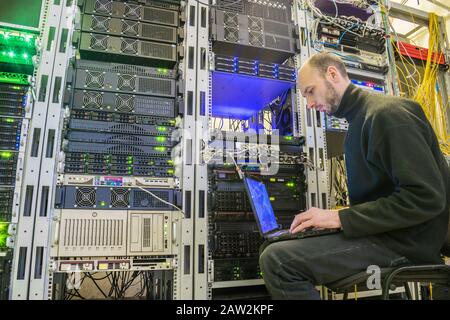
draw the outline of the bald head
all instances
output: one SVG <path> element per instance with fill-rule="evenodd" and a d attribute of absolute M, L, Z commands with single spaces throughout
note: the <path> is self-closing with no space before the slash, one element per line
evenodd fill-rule
<path fill-rule="evenodd" d="M 336 55 L 325 52 L 321 52 L 314 55 L 309 58 L 304 65 L 305 66 L 307 65 L 319 72 L 324 77 L 327 72 L 329 67 L 331 66 L 335 68 L 340 74 L 344 78 L 348 79 L 348 75 L 344 64 L 340 58 Z"/>
<path fill-rule="evenodd" d="M 300 88 L 302 94 L 307 100 L 307 107 L 311 108 L 331 114 L 335 112 L 345 91 L 350 83 L 345 67 L 341 59 L 335 55 L 323 52 L 325 53 L 319 53 L 309 58 L 299 70 L 298 81 L 298 88 Z"/>

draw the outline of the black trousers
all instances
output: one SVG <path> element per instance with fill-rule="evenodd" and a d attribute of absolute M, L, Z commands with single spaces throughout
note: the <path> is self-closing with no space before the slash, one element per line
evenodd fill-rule
<path fill-rule="evenodd" d="M 273 299 L 300 299 L 305 300 L 321 298 L 314 285 L 324 285 L 344 278 L 362 271 L 366 271 L 369 266 L 374 265 L 381 268 L 411 264 L 406 258 L 392 251 L 370 237 L 348 239 L 342 233 L 314 237 L 275 242 L 262 249 L 259 262 L 266 286 Z"/>

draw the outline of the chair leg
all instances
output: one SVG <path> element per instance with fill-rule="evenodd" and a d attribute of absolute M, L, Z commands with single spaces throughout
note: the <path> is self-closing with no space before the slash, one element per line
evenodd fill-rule
<path fill-rule="evenodd" d="M 389 278 L 389 276 L 384 282 L 382 286 L 382 292 L 381 299 L 384 300 L 389 300 L 389 293 L 391 282 Z"/>
<path fill-rule="evenodd" d="M 348 290 L 346 290 L 344 291 L 343 300 L 347 300 L 348 298 Z"/>
<path fill-rule="evenodd" d="M 408 284 L 408 282 L 406 282 L 404 283 L 405 291 L 406 295 L 409 300 L 413 300 L 412 294 L 410 288 Z"/>

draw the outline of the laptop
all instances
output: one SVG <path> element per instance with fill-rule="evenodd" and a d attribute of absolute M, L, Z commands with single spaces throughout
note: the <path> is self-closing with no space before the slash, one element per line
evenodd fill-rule
<path fill-rule="evenodd" d="M 281 229 L 277 222 L 265 185 L 261 182 L 245 176 L 243 178 L 245 186 L 257 223 L 259 231 L 264 239 L 270 242 L 310 237 L 336 233 L 340 232 L 340 229 L 309 229 L 294 234 L 290 233 L 289 229 Z"/>

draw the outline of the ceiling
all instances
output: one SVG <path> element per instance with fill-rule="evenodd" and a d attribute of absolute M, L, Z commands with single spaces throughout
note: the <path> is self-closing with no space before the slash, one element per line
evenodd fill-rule
<path fill-rule="evenodd" d="M 394 2 L 417 9 L 428 12 L 433 12 L 441 16 L 445 17 L 446 23 L 447 35 L 450 34 L 450 5 L 448 0 L 391 0 L 389 1 Z M 394 29 L 397 34 L 403 35 L 407 35 L 408 39 L 412 40 L 418 45 L 427 46 L 428 39 L 428 35 L 427 28 L 418 28 L 417 29 L 418 25 L 410 22 L 394 18 L 391 18 L 391 22 Z"/>

